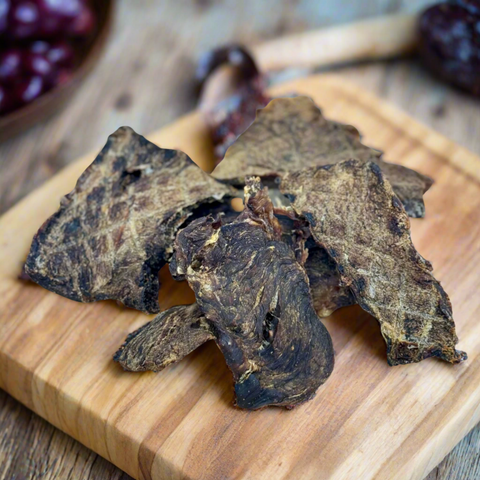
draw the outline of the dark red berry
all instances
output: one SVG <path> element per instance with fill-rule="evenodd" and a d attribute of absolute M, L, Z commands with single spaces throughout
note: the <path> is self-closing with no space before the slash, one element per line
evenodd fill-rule
<path fill-rule="evenodd" d="M 51 46 L 46 55 L 48 59 L 52 64 L 65 67 L 71 66 L 73 63 L 74 55 L 74 51 L 72 47 L 66 42 L 61 41 L 51 45 Z"/>
<path fill-rule="evenodd" d="M 30 38 L 38 32 L 39 26 L 39 11 L 35 2 L 27 0 L 17 0 L 12 6 L 9 17 L 8 34 L 15 39 L 25 39 Z"/>
<path fill-rule="evenodd" d="M 61 18 L 53 16 L 41 14 L 40 19 L 39 33 L 42 38 L 52 38 L 57 37 L 63 35 L 64 29 L 64 22 Z"/>
<path fill-rule="evenodd" d="M 43 54 L 47 54 L 47 53 L 51 47 L 51 46 L 48 42 L 40 40 L 36 41 L 34 41 L 30 46 L 29 48 L 30 52 L 34 53 Z"/>
<path fill-rule="evenodd" d="M 420 33 L 419 50 L 426 65 L 436 74 L 445 80 L 476 95 L 480 95 L 480 36 L 478 30 L 478 24 L 480 20 L 480 16 L 473 13 L 471 8 L 468 9 L 458 3 L 453 4 L 441 4 L 433 6 L 424 12 L 420 20 Z"/>
<path fill-rule="evenodd" d="M 480 15 L 480 0 L 456 0 L 455 4 L 456 3 L 461 6 L 467 10 L 471 13 L 476 15 Z"/>
<path fill-rule="evenodd" d="M 86 36 L 90 34 L 93 30 L 95 26 L 95 17 L 91 9 L 86 5 L 84 5 L 79 14 L 75 18 L 69 26 L 68 31 L 71 35 L 76 36 Z"/>
<path fill-rule="evenodd" d="M 63 20 L 71 19 L 75 18 L 80 14 L 82 9 L 84 6 L 84 0 L 36 0 L 43 15 L 47 16 L 56 17 Z"/>
<path fill-rule="evenodd" d="M 20 50 L 16 49 L 10 49 L 0 54 L 0 82 L 4 84 L 8 84 L 14 82 L 21 75 L 22 69 L 22 61 L 21 54 Z"/>
<path fill-rule="evenodd" d="M 67 83 L 72 79 L 73 75 L 73 74 L 72 70 L 68 69 L 63 69 L 59 70 L 56 77 L 55 84 L 57 86 L 61 86 Z"/>
<path fill-rule="evenodd" d="M 23 61 L 24 71 L 29 74 L 36 76 L 39 76 L 45 79 L 51 77 L 53 72 L 53 66 L 49 59 L 43 54 L 26 52 L 23 56 Z"/>
<path fill-rule="evenodd" d="M 63 0 L 56 1 L 54 0 L 36 0 L 37 2 L 40 13 L 40 35 L 43 37 L 53 38 L 62 35 L 65 29 L 65 18 L 60 15 L 57 11 L 56 5 L 62 5 Z"/>
<path fill-rule="evenodd" d="M 44 82 L 41 77 L 37 76 L 33 76 L 29 78 L 24 80 L 23 80 L 16 85 L 14 91 L 14 96 L 19 105 L 23 105 L 31 102 L 37 98 L 41 95 L 44 89 Z"/>
<path fill-rule="evenodd" d="M 11 7 L 11 3 L 10 0 L 0 0 L 0 36 L 6 33 L 7 32 L 8 24 L 8 20 L 9 12 Z"/>

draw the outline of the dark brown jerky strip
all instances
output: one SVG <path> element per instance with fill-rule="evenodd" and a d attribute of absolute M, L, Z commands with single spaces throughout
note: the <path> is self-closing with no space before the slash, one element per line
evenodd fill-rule
<path fill-rule="evenodd" d="M 286 175 L 282 181 L 281 190 L 292 199 L 294 209 L 309 220 L 312 234 L 315 240 L 335 262 L 344 284 L 350 287 L 359 305 L 377 319 L 387 346 L 388 363 L 393 365 L 417 362 L 432 356 L 454 363 L 464 360 L 467 354 L 454 350 L 457 340 L 450 301 L 440 284 L 433 276 L 431 264 L 418 254 L 411 241 L 408 216 L 377 164 L 355 160 L 349 160 L 335 165 L 310 169 Z"/>
<path fill-rule="evenodd" d="M 281 240 L 282 230 L 273 213 L 273 207 L 265 190 L 260 190 L 259 179 L 246 182 L 246 208 L 234 222 L 225 225 L 211 217 L 196 220 L 177 234 L 175 255 L 170 265 L 172 273 L 179 279 L 185 277 L 196 294 L 197 302 L 208 321 L 235 380 L 236 402 L 240 408 L 256 409 L 271 405 L 291 407 L 310 399 L 333 370 L 333 350 L 330 336 L 313 309 L 307 276 L 288 245 Z"/>
<path fill-rule="evenodd" d="M 385 162 L 381 157 L 381 152 L 361 144 L 359 132 L 353 127 L 326 120 L 310 98 L 302 97 L 273 99 L 265 108 L 258 111 L 254 122 L 227 151 L 225 158 L 212 173 L 214 177 L 232 184 L 241 185 L 247 175 L 258 175 L 265 179 L 280 177 L 287 172 L 292 172 L 309 167 L 332 164 L 353 158 L 365 161 L 372 161 L 379 165 L 411 217 L 423 217 L 425 212 L 423 195 L 433 183 L 431 179 L 408 168 L 398 165 Z"/>
<path fill-rule="evenodd" d="M 132 371 L 143 371 L 147 370 L 158 371 L 170 364 L 177 362 L 207 341 L 215 338 L 208 323 L 197 303 L 190 305 L 173 307 L 161 313 L 153 320 L 129 335 L 126 339 L 124 344 L 114 356 L 114 360 L 120 363 L 125 370 Z M 317 246 L 313 241 L 309 243 L 308 251 L 305 250 L 305 241 L 295 234 L 296 227 L 293 221 L 283 216 L 279 219 L 283 230 L 282 238 L 293 250 L 297 259 L 301 264 L 305 263 L 304 256 L 309 255 L 305 265 L 310 282 L 310 287 L 315 309 L 320 317 L 330 315 L 335 309 L 355 303 L 353 296 L 348 288 L 340 286 L 340 277 L 336 270 L 336 266 L 324 250 Z M 221 219 L 226 223 L 236 218 L 228 214 Z"/>
<path fill-rule="evenodd" d="M 340 273 L 338 273 L 336 264 L 329 256 L 325 249 L 308 243 L 308 257 L 305 264 L 305 268 L 308 275 L 313 302 L 317 314 L 321 317 L 325 317 L 330 315 L 336 310 L 340 308 L 356 304 L 355 298 L 350 288 L 342 284 Z"/>
<path fill-rule="evenodd" d="M 134 371 L 143 371 L 147 370 L 158 371 L 173 363 L 179 361 L 207 341 L 214 338 L 209 326 L 197 303 L 190 305 L 175 306 L 161 313 L 153 320 L 129 335 L 122 346 L 115 354 L 114 360 L 120 363 L 125 370 Z"/>
<path fill-rule="evenodd" d="M 304 266 L 309 279 L 310 287 L 314 307 L 319 317 L 327 317 L 339 308 L 356 304 L 354 296 L 349 287 L 343 285 L 335 263 L 329 256 L 325 250 L 317 245 L 310 236 L 310 230 L 303 220 L 290 218 L 285 214 L 278 216 L 283 231 L 282 238 L 292 249 L 299 263 Z M 276 212 L 282 211 L 277 208 Z"/>
<path fill-rule="evenodd" d="M 197 303 L 190 305 L 173 307 L 161 313 L 153 320 L 129 335 L 126 339 L 124 345 L 115 353 L 114 360 L 120 363 L 125 370 L 132 371 L 143 371 L 147 370 L 158 371 L 170 364 L 180 360 L 207 341 L 215 338 L 208 322 L 205 318 Z M 310 287 L 315 309 L 319 316 L 328 316 L 338 308 L 355 303 L 353 296 L 348 288 L 340 285 L 341 281 L 334 262 L 330 258 L 324 249 L 319 248 L 310 238 L 308 242 L 308 250 L 305 249 L 305 241 L 295 221 L 283 215 L 278 218 L 282 229 L 282 239 L 293 249 L 298 262 L 305 266 L 310 282 Z M 223 213 L 222 222 L 227 223 L 233 221 L 238 214 L 231 212 Z M 308 258 L 305 264 L 305 258 L 308 254 Z"/>
<path fill-rule="evenodd" d="M 127 127 L 122 127 L 110 136 L 105 146 L 95 160 L 80 177 L 74 190 L 61 200 L 60 209 L 44 223 L 34 238 L 25 268 L 31 279 L 49 290 L 76 301 L 89 302 L 106 299 L 115 299 L 132 308 L 151 313 L 158 312 L 159 270 L 171 256 L 173 243 L 177 230 L 199 205 L 214 202 L 234 193 L 229 187 L 221 184 L 204 172 L 182 152 L 159 148 Z"/>

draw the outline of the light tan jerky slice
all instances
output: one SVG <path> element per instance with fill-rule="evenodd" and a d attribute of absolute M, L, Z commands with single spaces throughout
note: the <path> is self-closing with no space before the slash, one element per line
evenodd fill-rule
<path fill-rule="evenodd" d="M 379 165 L 391 184 L 395 192 L 404 205 L 409 215 L 413 217 L 423 217 L 425 212 L 423 195 L 433 183 L 431 179 L 408 168 L 383 161 L 380 152 L 362 144 L 357 130 L 353 127 L 330 121 L 323 117 L 320 110 L 309 97 L 275 98 L 264 108 L 257 111 L 256 119 L 228 150 L 223 161 L 211 172 L 214 177 L 226 182 L 239 185 L 244 183 L 245 176 L 257 175 L 265 179 L 278 177 L 288 172 L 292 172 L 314 166 L 333 164 L 352 158 L 367 161 L 372 161 Z"/>
<path fill-rule="evenodd" d="M 34 237 L 25 270 L 32 280 L 51 291 L 76 301 L 89 302 L 106 299 L 115 299 L 132 308 L 152 313 L 158 312 L 159 271 L 171 255 L 176 232 L 198 206 L 217 201 L 233 193 L 233 189 L 220 183 L 204 172 L 182 152 L 158 147 L 127 127 L 122 127 L 110 136 L 103 150 L 80 177 L 74 190 L 62 199 L 59 210 L 45 222 Z"/>
<path fill-rule="evenodd" d="M 411 241 L 407 214 L 377 164 L 350 160 L 331 166 L 314 168 L 286 175 L 281 184 L 281 190 L 291 198 L 295 210 L 309 220 L 312 234 L 317 243 L 324 248 L 335 262 L 343 283 L 350 287 L 359 305 L 377 319 L 387 346 L 388 363 L 393 365 L 417 362 L 428 357 L 434 356 L 453 363 L 466 359 L 466 353 L 454 350 L 457 340 L 450 301 L 440 284 L 432 275 L 430 263 L 419 255 Z"/>
<path fill-rule="evenodd" d="M 144 371 L 148 370 L 159 371 L 171 364 L 179 361 L 207 341 L 215 338 L 198 305 L 195 303 L 191 305 L 175 306 L 161 313 L 151 321 L 129 335 L 122 346 L 115 354 L 114 360 L 120 363 L 125 370 L 134 371 Z"/>

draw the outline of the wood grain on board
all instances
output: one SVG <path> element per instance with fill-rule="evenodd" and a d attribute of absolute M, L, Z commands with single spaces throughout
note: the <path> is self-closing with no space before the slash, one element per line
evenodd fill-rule
<path fill-rule="evenodd" d="M 459 347 L 470 354 L 467 363 L 453 366 L 431 359 L 416 365 L 392 368 L 386 365 L 384 344 L 376 321 L 357 307 L 340 310 L 326 321 L 336 349 L 336 367 L 332 376 L 312 401 L 292 411 L 271 408 L 260 412 L 247 412 L 232 408 L 232 379 L 216 346 L 212 342 L 162 373 L 126 374 L 110 358 L 127 333 L 144 323 L 149 317 L 108 302 L 81 305 L 15 279 L 37 226 L 57 207 L 60 197 L 72 188 L 77 177 L 92 160 L 91 155 L 68 167 L 5 214 L 0 221 L 0 293 L 3 299 L 0 321 L 0 386 L 43 417 L 136 478 L 219 478 L 246 477 L 265 478 L 423 478 L 479 419 L 480 381 L 480 326 L 476 320 L 480 312 L 480 298 L 475 294 L 480 278 L 476 266 L 480 258 L 480 178 L 474 167 L 480 159 L 357 87 L 332 76 L 317 76 L 276 87 L 273 95 L 294 91 L 312 96 L 330 118 L 360 126 L 366 143 L 386 151 L 386 159 L 419 169 L 437 181 L 426 196 L 427 218 L 412 221 L 412 235 L 419 252 L 434 263 L 435 273 L 451 296 L 460 342 Z M 163 147 L 180 148 L 205 168 L 212 159 L 201 118 L 195 112 L 149 138 Z M 193 300 L 192 293 L 183 285 L 176 284 L 162 271 L 161 308 Z"/>

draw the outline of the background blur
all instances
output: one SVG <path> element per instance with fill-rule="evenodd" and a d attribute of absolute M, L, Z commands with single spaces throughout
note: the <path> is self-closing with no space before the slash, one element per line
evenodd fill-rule
<path fill-rule="evenodd" d="M 99 63 L 64 110 L 47 121 L 12 139 L 0 144 L 0 212 L 6 209 L 64 165 L 84 154 L 100 147 L 108 135 L 121 125 L 131 125 L 138 133 L 146 134 L 166 124 L 195 107 L 192 86 L 194 68 L 200 53 L 227 42 L 236 41 L 250 45 L 283 35 L 398 11 L 418 12 L 431 2 L 424 0 L 323 0 L 242 0 L 118 0 L 113 27 L 107 46 Z M 480 153 L 480 136 L 465 133 L 465 129 L 474 132 L 480 121 L 477 109 L 479 102 L 433 79 L 413 60 L 399 60 L 338 69 L 339 73 L 397 104 L 412 115 L 474 151 Z M 453 111 L 448 107 L 453 103 L 458 107 Z"/>
<path fill-rule="evenodd" d="M 83 155 L 100 148 L 108 135 L 121 125 L 129 125 L 142 134 L 148 134 L 194 108 L 196 104 L 192 89 L 195 66 L 200 53 L 222 44 L 234 41 L 251 45 L 279 36 L 399 11 L 417 12 L 433 2 L 424 0 L 240 0 L 118 0 L 113 27 L 106 49 L 99 63 L 78 90 L 75 96 L 64 110 L 26 132 L 0 144 L 0 214 L 62 167 Z M 396 104 L 416 118 L 475 152 L 480 154 L 480 101 L 439 82 L 423 69 L 415 58 L 342 67 L 335 70 L 341 75 Z M 129 478 L 113 466 L 54 428 L 0 390 L 0 432 L 7 432 L 0 436 L 0 478 Z M 478 460 L 471 452 L 478 451 L 479 431 L 478 426 L 429 478 L 466 478 L 459 470 Z M 437 476 L 439 471 L 446 472 L 450 467 L 452 476 Z M 458 461 L 452 468 L 452 454 Z"/>

